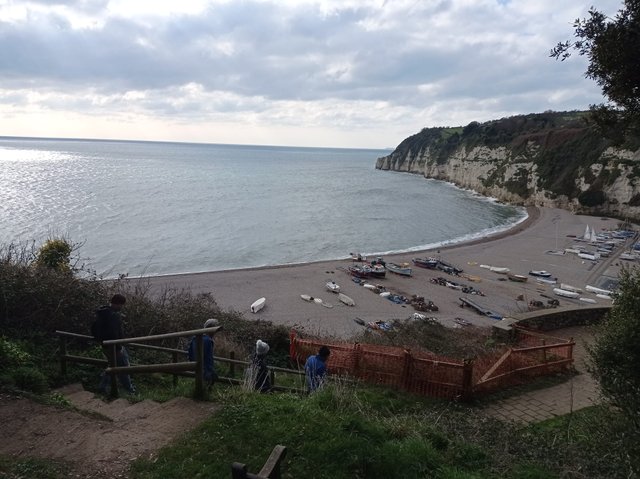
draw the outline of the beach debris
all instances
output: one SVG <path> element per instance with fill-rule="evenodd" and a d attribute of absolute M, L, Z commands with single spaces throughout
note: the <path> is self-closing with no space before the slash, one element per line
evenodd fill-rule
<path fill-rule="evenodd" d="M 388 321 L 378 320 L 376 321 L 372 321 L 366 324 L 369 329 L 371 329 L 384 332 L 389 331 L 393 329 L 393 324 Z"/>
<path fill-rule="evenodd" d="M 418 311 L 429 312 L 436 312 L 440 309 L 430 300 L 425 300 L 425 298 L 421 296 L 413 295 L 409 303 Z"/>
<path fill-rule="evenodd" d="M 451 289 L 459 290 L 464 293 L 467 294 L 477 295 L 484 296 L 484 293 L 474 288 L 474 287 L 459 283 L 454 282 L 442 277 L 438 277 L 432 278 L 430 280 L 431 283 L 436 284 L 447 287 Z"/>
<path fill-rule="evenodd" d="M 366 326 L 366 322 L 362 319 L 358 317 L 356 317 L 355 319 L 354 317 L 354 322 L 355 322 L 360 325 L 365 326 Z"/>
<path fill-rule="evenodd" d="M 472 326 L 472 323 L 464 318 L 456 317 L 453 320 L 455 324 L 462 326 Z"/>

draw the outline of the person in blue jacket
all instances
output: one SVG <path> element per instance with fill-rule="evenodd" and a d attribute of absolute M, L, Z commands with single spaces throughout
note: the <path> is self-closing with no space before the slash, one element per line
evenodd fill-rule
<path fill-rule="evenodd" d="M 203 377 L 208 386 L 211 387 L 217 378 L 217 376 L 214 365 L 214 350 L 215 346 L 214 339 L 214 335 L 217 331 L 203 335 Z M 197 347 L 196 336 L 194 336 L 190 342 L 188 350 L 188 357 L 190 361 L 196 361 Z M 204 324 L 203 328 L 209 328 L 218 326 L 218 320 L 214 318 L 209 318 Z"/>
<path fill-rule="evenodd" d="M 327 372 L 326 362 L 330 355 L 330 349 L 326 346 L 322 346 L 319 350 L 318 354 L 309 357 L 305 364 L 305 373 L 308 392 L 313 392 L 322 386 L 325 380 Z"/>

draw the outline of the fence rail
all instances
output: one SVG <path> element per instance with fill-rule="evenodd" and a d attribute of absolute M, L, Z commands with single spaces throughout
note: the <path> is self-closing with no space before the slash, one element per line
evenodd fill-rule
<path fill-rule="evenodd" d="M 60 339 L 60 364 L 62 376 L 67 376 L 68 363 L 82 363 L 105 367 L 107 373 L 112 375 L 111 382 L 111 396 L 118 397 L 117 385 L 114 379 L 117 374 L 164 373 L 173 374 L 175 387 L 179 377 L 194 378 L 196 386 L 196 397 L 204 397 L 204 385 L 198 377 L 202 378 L 202 374 L 196 374 L 199 368 L 198 361 L 185 362 L 179 359 L 187 354 L 186 350 L 171 348 L 141 343 L 145 341 L 176 338 L 201 335 L 213 331 L 217 331 L 219 327 L 211 328 L 148 336 L 109 341 L 104 341 L 104 345 L 114 349 L 118 345 L 126 345 L 134 348 L 150 350 L 171 354 L 173 362 L 142 365 L 116 366 L 114 361 L 111 366 L 108 360 L 69 354 L 68 349 L 68 340 L 81 340 L 95 342 L 93 336 L 64 331 L 55 331 Z M 217 380 L 234 385 L 242 385 L 245 381 L 241 379 L 235 378 L 235 366 L 247 367 L 251 365 L 250 361 L 235 360 L 235 353 L 231 352 L 230 357 L 214 356 L 214 362 L 230 364 L 229 373 L 231 377 L 220 376 Z M 276 373 L 298 376 L 304 376 L 304 371 L 268 366 L 273 390 L 297 393 L 303 393 L 304 389 L 276 385 Z M 115 355 L 115 350 L 109 352 Z"/>

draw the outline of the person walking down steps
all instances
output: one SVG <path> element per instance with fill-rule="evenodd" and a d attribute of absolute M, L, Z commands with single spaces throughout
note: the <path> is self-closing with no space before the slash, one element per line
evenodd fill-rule
<path fill-rule="evenodd" d="M 120 339 L 124 338 L 122 320 L 125 316 L 121 311 L 126 303 L 126 298 L 121 294 L 116 294 L 112 297 L 109 305 L 101 306 L 96 312 L 96 318 L 91 327 L 91 332 L 95 339 L 101 343 L 104 355 L 108 360 L 112 349 L 108 346 L 103 345 L 103 341 Z M 127 350 L 124 346 L 116 346 L 116 366 L 120 367 L 125 366 L 129 366 L 129 358 Z M 120 373 L 117 376 L 120 383 L 127 392 L 134 395 L 136 391 L 129 374 Z M 98 388 L 101 393 L 106 394 L 110 381 L 110 375 L 103 372 L 101 376 L 101 380 Z"/>

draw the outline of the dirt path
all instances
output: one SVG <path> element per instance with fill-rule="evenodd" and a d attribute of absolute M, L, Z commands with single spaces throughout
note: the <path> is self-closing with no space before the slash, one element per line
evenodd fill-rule
<path fill-rule="evenodd" d="M 122 398 L 107 404 L 79 386 L 70 386 L 61 392 L 80 410 L 94 414 L 88 414 L 41 404 L 27 399 L 6 394 L 0 394 L 0 422 L 5 440 L 0 441 L 0 453 L 14 456 L 35 457 L 62 460 L 70 464 L 73 470 L 73 477 L 91 478 L 126 477 L 130 462 L 139 457 L 150 457 L 160 448 L 181 434 L 195 427 L 215 411 L 217 407 L 210 403 L 196 402 L 186 398 L 177 398 L 162 404 L 147 400 L 132 404 Z"/>

